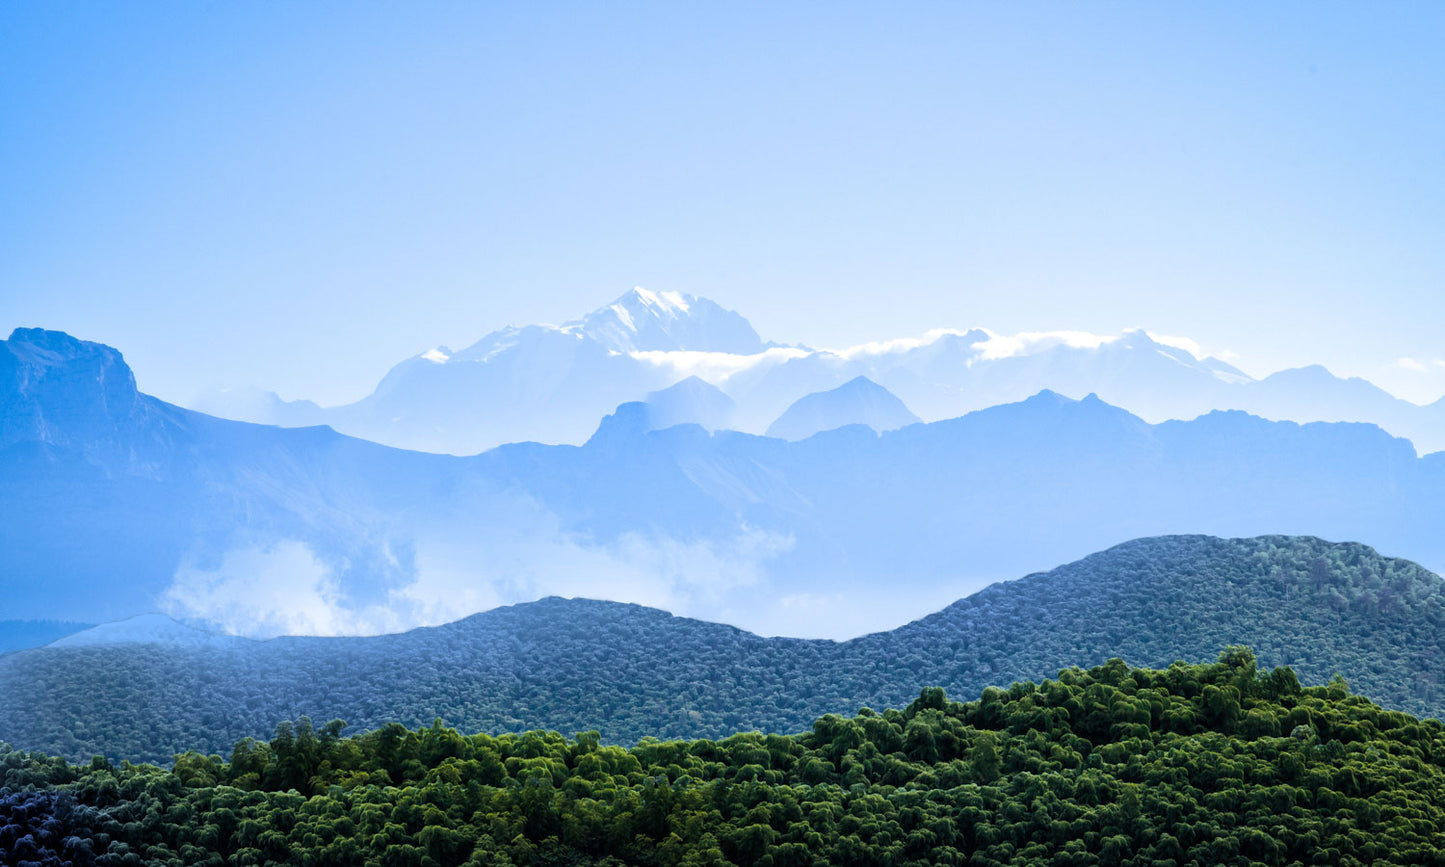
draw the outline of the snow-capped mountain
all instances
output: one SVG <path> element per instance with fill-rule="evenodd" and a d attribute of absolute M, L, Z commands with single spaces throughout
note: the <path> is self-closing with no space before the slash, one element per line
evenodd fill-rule
<path fill-rule="evenodd" d="M 686 351 L 715 352 L 737 355 L 753 355 L 767 348 L 748 321 L 737 313 L 723 308 L 710 300 L 672 291 L 654 292 L 639 287 L 577 321 L 560 327 L 563 332 L 582 334 L 600 343 L 611 351 L 623 353 Z"/>
<path fill-rule="evenodd" d="M 862 375 L 834 389 L 807 395 L 797 401 L 769 426 L 765 435 L 790 440 L 801 440 L 821 432 L 855 424 L 865 425 L 877 432 L 889 431 L 921 421 L 895 395 Z"/>
<path fill-rule="evenodd" d="M 726 417 L 734 429 L 760 434 L 803 396 L 830 390 L 861 376 L 888 390 L 927 422 L 1025 398 L 1045 388 L 1076 398 L 1093 393 L 1150 421 L 1192 418 L 1215 409 L 1241 409 L 1276 420 L 1371 422 L 1412 440 L 1423 453 L 1445 448 L 1445 400 L 1424 408 L 1396 398 L 1362 380 L 1338 378 L 1317 367 L 1277 373 L 1260 381 L 1182 341 L 1135 330 L 1112 336 L 1073 332 L 1028 332 L 1005 336 L 985 329 L 933 331 L 919 338 L 875 342 L 836 351 L 764 342 L 743 317 L 708 300 L 681 293 L 635 289 L 603 307 L 565 325 L 535 325 L 500 329 L 460 352 L 438 346 L 396 365 L 365 400 L 326 409 L 304 401 L 289 403 L 243 390 L 209 396 L 196 407 L 229 418 L 289 426 L 326 424 L 348 434 L 403 448 L 468 455 L 507 442 L 583 443 L 592 435 L 597 419 L 623 402 L 648 400 L 648 395 L 693 377 L 716 388 L 734 402 Z"/>

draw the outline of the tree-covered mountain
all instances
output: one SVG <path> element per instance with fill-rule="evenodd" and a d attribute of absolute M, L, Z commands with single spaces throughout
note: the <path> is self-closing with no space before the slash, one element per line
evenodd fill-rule
<path fill-rule="evenodd" d="M 1445 727 L 1352 697 L 1342 681 L 1304 689 L 1290 668 L 1261 672 L 1249 650 L 1230 647 L 1215 664 L 1133 670 L 1117 658 L 1091 670 L 1069 667 L 1047 680 L 986 689 L 964 704 L 926 687 L 905 708 L 821 716 L 795 735 L 736 734 L 720 740 L 644 741 L 630 750 L 601 744 L 596 732 L 465 735 L 438 725 L 410 731 L 395 723 L 353 738 L 341 738 L 342 723 L 284 722 L 268 742 L 242 741 L 225 758 L 190 752 L 178 757 L 171 770 L 96 760 L 78 766 L 0 746 L 0 862 L 49 865 L 411 865 L 435 867 L 510 865 L 783 867 L 985 865 L 1440 864 L 1445 836 Z"/>
<path fill-rule="evenodd" d="M 376 633 L 446 622 L 483 609 L 555 595 L 635 601 L 768 634 L 849 637 L 907 622 L 995 581 L 1046 569 L 1131 538 L 1176 533 L 1240 536 L 1281 533 L 1360 540 L 1439 569 L 1445 560 L 1445 454 L 1418 458 L 1410 444 L 1367 425 L 1273 423 L 1234 412 L 1154 425 L 1095 398 L 1076 401 L 1051 393 L 944 421 L 879 434 L 854 426 L 791 442 L 687 425 L 653 429 L 667 402 L 624 404 L 581 447 L 514 444 L 467 458 L 402 451 L 339 435 L 328 428 L 283 429 L 221 420 L 166 404 L 139 392 L 118 351 L 53 332 L 22 330 L 0 345 L 0 564 L 8 618 L 107 621 L 158 610 L 247 635 Z"/>
<path fill-rule="evenodd" d="M 846 642 L 768 638 L 643 607 L 585 600 L 549 599 L 480 614 L 446 626 L 371 638 L 282 638 L 265 641 L 130 640 L 102 645 L 76 636 L 57 646 L 0 657 L 0 740 L 77 759 L 95 754 L 160 761 L 182 750 L 223 751 L 240 737 L 266 735 L 279 718 L 344 719 L 363 730 L 395 721 L 414 726 L 439 718 L 466 731 L 597 730 L 608 742 L 631 743 L 642 737 L 712 737 L 742 730 L 796 732 L 818 715 L 903 704 L 921 683 L 968 695 L 992 685 L 1042 678 L 1071 662 L 1089 666 L 1114 656 L 1151 667 L 1212 658 L 1225 644 L 1249 643 L 1266 664 L 1290 664 L 1308 684 L 1345 674 L 1357 691 L 1389 707 L 1435 717 L 1445 708 L 1445 582 L 1411 562 L 1382 557 L 1366 546 L 1281 537 L 1234 540 L 1192 536 L 1137 540 L 1055 570 L 988 588 L 918 622 Z"/>

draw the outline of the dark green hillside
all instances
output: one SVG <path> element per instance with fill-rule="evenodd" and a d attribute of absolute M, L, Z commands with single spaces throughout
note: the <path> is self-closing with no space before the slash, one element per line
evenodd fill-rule
<path fill-rule="evenodd" d="M 1230 648 L 1216 664 L 1133 670 L 1118 659 L 1092 670 L 1066 669 L 1050 680 L 988 689 L 966 705 L 928 687 L 905 709 L 821 717 L 799 736 L 739 734 L 719 740 L 645 741 L 630 750 L 601 744 L 594 731 L 569 739 L 553 733 L 466 736 L 440 726 L 409 731 L 395 724 L 352 738 L 339 738 L 338 725 L 285 724 L 268 743 L 242 742 L 226 759 L 192 753 L 178 757 L 172 770 L 95 761 L 81 766 L 0 750 L 0 863 L 204 865 L 491 865 L 821 867 L 932 867 L 936 865 L 1445 865 L 1445 727 L 1350 696 L 1343 682 L 1303 689 L 1289 668 L 1260 673 L 1249 650 Z"/>
<path fill-rule="evenodd" d="M 1189 535 L 1135 541 L 1046 573 L 994 586 L 914 624 L 844 643 L 761 638 L 732 628 L 679 618 L 637 606 L 558 598 L 489 612 L 444 627 L 370 639 L 286 639 L 224 647 L 141 645 L 26 651 L 0 659 L 0 739 L 81 760 L 95 753 L 161 762 L 188 748 L 221 753 L 242 736 L 266 736 L 279 718 L 343 719 L 363 731 L 395 720 L 414 727 L 439 718 L 465 731 L 496 733 L 541 728 L 568 732 L 598 730 L 606 743 L 634 743 L 639 737 L 714 737 L 741 730 L 797 732 L 821 714 L 907 704 L 919 684 L 940 684 L 952 694 L 976 694 L 986 686 L 1041 679 L 1070 664 L 1094 665 L 1116 655 L 1142 666 L 1211 659 L 1227 644 L 1255 646 L 1264 665 L 1292 664 L 1306 683 L 1321 684 L 1341 672 L 1357 691 L 1394 709 L 1437 717 L 1445 704 L 1445 599 L 1440 578 L 1407 561 L 1384 558 L 1366 546 L 1290 537 L 1229 540 Z"/>
<path fill-rule="evenodd" d="M 1346 676 L 1353 689 L 1390 707 L 1437 718 L 1445 709 L 1445 580 L 1410 561 L 1384 557 L 1366 545 L 1329 543 L 1312 537 L 1264 537 L 1240 540 L 1193 535 L 1135 540 L 1046 573 L 991 586 L 928 617 L 893 631 L 859 639 L 860 660 L 886 660 L 877 673 L 895 677 L 900 668 L 918 671 L 924 682 L 946 684 L 950 690 L 976 690 L 988 684 L 1038 678 L 1070 658 L 1087 665 L 1118 655 L 1134 664 L 1163 667 L 1175 660 L 1210 660 L 1225 644 L 1248 644 L 1266 665 L 1290 665 L 1306 683 L 1326 683 L 1336 672 Z"/>

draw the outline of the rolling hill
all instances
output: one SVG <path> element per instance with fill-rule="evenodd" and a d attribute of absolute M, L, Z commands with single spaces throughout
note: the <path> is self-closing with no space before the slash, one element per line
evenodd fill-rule
<path fill-rule="evenodd" d="M 802 730 L 820 715 L 907 704 L 922 686 L 943 686 L 950 694 L 975 695 L 987 686 L 1048 677 L 1064 666 L 1096 664 L 1114 656 L 1147 667 L 1214 659 L 1228 644 L 1255 647 L 1262 665 L 1290 664 L 1307 685 L 1344 674 L 1354 690 L 1392 708 L 1436 717 L 1445 706 L 1445 581 L 1411 562 L 1381 556 L 1366 546 L 1287 537 L 1240 539 L 1182 536 L 1133 541 L 1058 569 L 994 586 L 902 628 L 842 642 L 771 638 L 634 605 L 556 598 L 489 611 L 445 626 L 370 638 L 162 639 L 91 642 L 76 635 L 59 646 L 0 656 L 0 740 L 80 760 L 96 754 L 160 761 L 187 749 L 224 753 L 242 736 L 266 736 L 277 722 L 306 715 L 317 721 L 341 718 L 360 730 L 395 721 L 414 727 L 439 718 L 466 731 L 598 730 L 607 741 L 629 743 L 641 737 L 709 737 L 753 729 L 784 733 Z"/>

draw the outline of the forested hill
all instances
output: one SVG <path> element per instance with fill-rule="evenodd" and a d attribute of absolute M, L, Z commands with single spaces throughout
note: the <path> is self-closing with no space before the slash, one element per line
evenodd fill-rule
<path fill-rule="evenodd" d="M 487 612 L 447 626 L 376 638 L 295 638 L 195 646 L 156 643 L 32 650 L 0 657 L 0 740 L 79 759 L 95 754 L 161 761 L 188 749 L 225 753 L 241 736 L 267 736 L 280 719 L 342 719 L 359 731 L 395 721 L 414 726 L 440 719 L 465 731 L 596 730 L 609 742 L 631 743 L 642 737 L 708 737 L 752 729 L 783 733 L 802 730 L 821 714 L 906 704 L 921 686 L 942 686 L 953 694 L 974 695 L 987 686 L 1042 679 L 1070 665 L 1091 665 L 1116 656 L 1147 667 L 1213 659 L 1226 644 L 1251 645 L 1264 665 L 1291 664 L 1305 683 L 1322 683 L 1340 672 L 1356 691 L 1391 708 L 1437 717 L 1445 704 L 1445 581 L 1411 562 L 1381 556 L 1366 546 L 1295 537 L 1225 540 L 1199 535 L 1136 540 L 1050 572 L 996 585 L 911 625 L 845 642 L 770 639 L 633 605 L 554 598 Z"/>
<path fill-rule="evenodd" d="M 1445 728 L 1350 696 L 1342 682 L 1304 689 L 1287 667 L 1261 673 L 1248 650 L 1232 647 L 1213 664 L 1141 671 L 1114 660 L 1092 670 L 1066 669 L 1042 683 L 987 689 L 965 704 L 929 687 L 905 708 L 823 716 L 794 736 L 741 733 L 720 740 L 644 741 L 630 750 L 600 744 L 596 732 L 463 735 L 439 725 L 409 731 L 395 724 L 352 738 L 338 737 L 339 725 L 285 724 L 269 742 L 242 741 L 226 760 L 188 752 L 170 769 L 95 760 L 80 766 L 0 748 L 0 863 L 51 865 L 384 865 L 580 867 L 768 867 L 990 865 L 1334 865 L 1445 864 Z"/>

